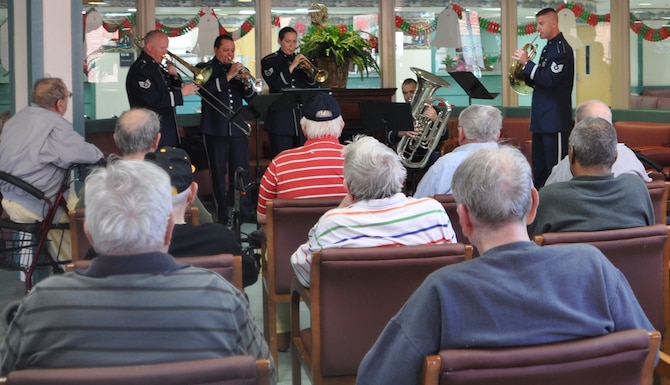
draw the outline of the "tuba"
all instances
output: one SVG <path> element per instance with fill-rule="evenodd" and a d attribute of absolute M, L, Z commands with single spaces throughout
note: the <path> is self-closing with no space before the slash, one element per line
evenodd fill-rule
<path fill-rule="evenodd" d="M 400 157 L 403 164 L 409 168 L 424 168 L 429 159 L 431 154 L 438 145 L 445 131 L 451 109 L 450 105 L 445 99 L 438 97 L 433 98 L 434 92 L 440 87 L 450 87 L 450 84 L 445 80 L 429 72 L 415 67 L 410 68 L 417 76 L 417 88 L 410 104 L 411 108 L 412 116 L 415 122 L 415 128 L 418 132 L 417 136 L 413 138 L 406 136 L 402 137 L 397 147 L 397 152 Z M 422 115 L 425 108 L 432 105 L 436 101 L 443 102 L 446 106 L 446 110 L 439 111 L 436 120 L 432 121 L 428 118 Z"/>
<path fill-rule="evenodd" d="M 523 68 L 518 61 L 514 60 L 508 73 L 508 79 L 513 90 L 520 95 L 527 95 L 533 93 L 533 87 L 526 84 Z M 527 52 L 528 58 L 530 60 L 534 59 L 538 45 L 534 43 L 539 35 L 538 33 L 531 42 L 524 45 L 523 50 Z"/>

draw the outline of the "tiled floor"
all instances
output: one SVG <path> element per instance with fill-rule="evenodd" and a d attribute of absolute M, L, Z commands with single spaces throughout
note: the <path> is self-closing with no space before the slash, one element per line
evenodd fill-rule
<path fill-rule="evenodd" d="M 15 272 L 0 270 L 0 309 L 4 309 L 5 305 L 21 297 L 17 292 Z M 245 290 L 248 296 L 252 310 L 256 319 L 256 322 L 260 329 L 263 330 L 262 293 L 262 284 L 259 276 L 259 280 L 253 285 L 246 288 Z M 289 352 L 279 353 L 278 361 L 279 375 L 279 385 L 287 385 L 292 384 L 291 357 Z M 311 383 L 303 370 L 302 381 L 303 385 Z M 245 224 L 243 230 L 253 231 L 255 225 Z M 5 330 L 0 326 L 0 341 L 4 338 Z M 308 319 L 308 315 L 306 312 L 300 319 Z M 303 305 L 303 312 L 307 311 Z"/>

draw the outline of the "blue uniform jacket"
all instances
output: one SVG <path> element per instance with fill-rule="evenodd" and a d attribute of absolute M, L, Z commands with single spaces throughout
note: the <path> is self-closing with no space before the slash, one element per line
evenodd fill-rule
<path fill-rule="evenodd" d="M 183 104 L 183 98 L 180 89 L 182 82 L 180 78 L 173 78 L 145 52 L 141 52 L 140 56 L 130 67 L 126 80 L 126 89 L 130 106 L 146 108 L 154 111 L 160 116 L 161 128 L 161 146 L 166 145 L 175 146 L 180 142 L 177 127 L 175 107 Z"/>
<path fill-rule="evenodd" d="M 264 79 L 269 88 L 270 93 L 280 93 L 282 89 L 291 88 L 319 88 L 320 86 L 312 76 L 310 79 L 304 70 L 296 68 L 293 73 L 289 72 L 289 64 L 295 59 L 295 54 L 288 55 L 279 50 L 264 57 L 261 62 Z M 299 109 L 279 110 L 270 109 L 264 123 L 265 130 L 269 133 L 281 135 L 297 135 L 300 128 L 299 122 L 301 114 Z"/>
<path fill-rule="evenodd" d="M 542 52 L 538 62 L 528 61 L 523 71 L 526 76 L 526 83 L 534 87 L 532 102 L 530 131 L 536 133 L 553 133 L 562 132 L 567 134 L 572 126 L 572 94 L 574 74 L 574 58 L 573 51 L 561 32 L 556 37 L 548 41 Z"/>
<path fill-rule="evenodd" d="M 231 66 L 230 64 L 223 64 L 215 58 L 206 63 L 199 63 L 196 67 L 201 68 L 208 66 L 212 68 L 212 73 L 209 80 L 203 87 L 210 92 L 202 91 L 201 93 L 202 97 L 210 101 L 218 109 L 227 114 L 231 114 L 222 104 L 229 107 L 232 111 L 236 111 L 242 107 L 242 98 L 248 102 L 255 98 L 256 94 L 253 89 L 249 88 L 245 89 L 243 82 L 241 80 L 234 78 L 229 82 L 226 76 Z M 202 133 L 214 136 L 227 136 L 240 137 L 245 135 L 240 128 L 241 125 L 247 131 L 246 123 L 231 122 L 223 115 L 212 107 L 207 101 L 203 100 L 202 103 L 201 129 Z"/>

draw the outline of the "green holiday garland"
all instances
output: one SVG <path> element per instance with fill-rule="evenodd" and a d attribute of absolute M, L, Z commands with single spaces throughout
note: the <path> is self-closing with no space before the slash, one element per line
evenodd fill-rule
<path fill-rule="evenodd" d="M 653 28 L 648 26 L 631 14 L 630 19 L 630 29 L 645 40 L 652 42 L 662 41 L 670 37 L 670 28 L 663 26 L 659 28 Z M 425 23 L 417 24 L 410 23 L 397 14 L 394 19 L 396 28 L 406 34 L 413 36 L 429 34 L 437 29 L 437 18 L 426 24 Z M 558 6 L 557 11 L 567 8 L 573 12 L 576 18 L 592 26 L 596 26 L 600 22 L 610 22 L 610 14 L 601 15 L 587 11 L 584 7 L 576 3 L 569 3 Z M 169 27 L 156 20 L 156 27 L 170 37 L 180 36 L 188 32 L 197 26 L 201 17 L 205 15 L 205 10 L 200 10 L 198 14 L 181 26 L 175 27 Z M 229 34 L 236 40 L 244 36 L 254 29 L 255 21 L 255 16 L 252 15 L 243 22 L 238 29 L 231 33 L 226 30 L 219 21 L 219 34 Z M 119 31 L 122 37 L 132 30 L 135 24 L 135 16 L 134 14 L 117 24 L 103 23 L 103 27 L 109 32 Z M 500 23 L 479 17 L 479 24 L 481 29 L 493 34 L 500 34 L 502 29 Z M 536 26 L 534 22 L 517 26 L 517 34 L 522 36 L 536 33 Z M 291 21 L 292 26 L 299 32 L 303 33 L 310 28 L 303 21 Z M 461 19 L 464 8 L 458 4 L 452 3 L 450 5 Z M 280 15 L 271 15 L 272 25 L 280 27 Z M 352 24 L 342 24 L 338 27 L 344 31 L 355 29 Z M 377 37 L 371 36 L 373 47 L 377 47 Z M 214 11 L 210 9 L 212 14 L 219 20 Z M 84 29 L 85 27 L 85 15 L 84 17 Z"/>

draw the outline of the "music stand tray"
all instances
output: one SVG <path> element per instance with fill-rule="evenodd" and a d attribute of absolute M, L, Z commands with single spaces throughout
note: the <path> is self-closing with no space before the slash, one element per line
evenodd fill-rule
<path fill-rule="evenodd" d="M 289 88 L 283 89 L 279 95 L 283 96 L 270 107 L 274 110 L 279 110 L 299 108 L 304 105 L 313 97 L 318 93 L 326 92 L 330 94 L 331 90 L 330 88 Z"/>
<path fill-rule="evenodd" d="M 472 99 L 494 99 L 500 94 L 496 93 L 490 93 L 486 88 L 472 72 L 460 71 L 456 71 L 452 72 L 448 72 L 449 74 L 459 85 L 466 93 L 469 97 L 469 105 Z"/>
<path fill-rule="evenodd" d="M 276 94 L 258 95 L 244 106 L 239 109 L 228 120 L 236 122 L 248 121 L 261 118 L 268 108 L 279 100 L 282 96 L 282 94 L 278 93 Z"/>
<path fill-rule="evenodd" d="M 411 111 L 411 106 L 407 103 L 392 102 L 360 101 L 359 106 L 361 124 L 365 133 L 384 131 L 384 141 L 388 141 L 388 133 L 390 128 L 396 128 L 402 131 L 413 130 L 413 119 Z"/>

